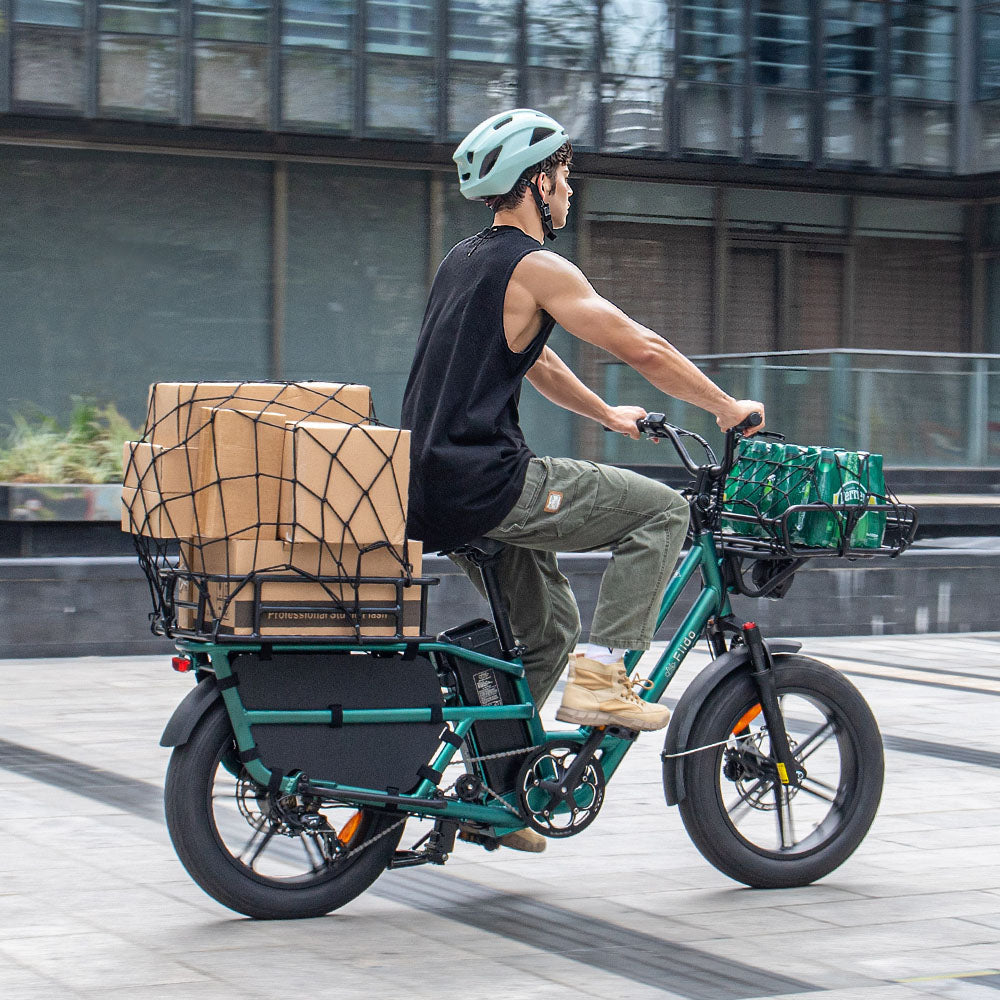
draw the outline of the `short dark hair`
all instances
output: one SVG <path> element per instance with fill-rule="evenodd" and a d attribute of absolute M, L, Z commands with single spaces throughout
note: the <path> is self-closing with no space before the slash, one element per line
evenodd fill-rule
<path fill-rule="evenodd" d="M 563 164 L 572 166 L 573 151 L 571 142 L 567 142 L 541 162 L 526 169 L 519 178 L 510 191 L 505 194 L 483 199 L 492 211 L 510 210 L 518 206 L 533 181 L 540 173 L 544 173 L 554 182 L 557 168 Z"/>

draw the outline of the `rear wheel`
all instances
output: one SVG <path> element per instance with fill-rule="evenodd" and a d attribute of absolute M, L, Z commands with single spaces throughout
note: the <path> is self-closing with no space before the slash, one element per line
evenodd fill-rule
<path fill-rule="evenodd" d="M 203 717 L 187 743 L 173 750 L 165 782 L 165 811 L 170 836 L 181 862 L 197 884 L 220 903 L 236 911 L 259 919 L 282 919 L 320 916 L 345 904 L 369 887 L 387 866 L 402 835 L 405 817 L 346 806 L 331 805 L 303 796 L 278 796 L 252 781 L 238 762 L 229 717 L 220 705 Z"/>
<path fill-rule="evenodd" d="M 757 888 L 781 888 L 808 884 L 828 874 L 845 861 L 861 843 L 875 816 L 881 794 L 884 772 L 882 745 L 877 724 L 866 702 L 850 682 L 828 665 L 800 656 L 778 656 L 774 668 L 778 698 L 791 750 L 808 774 L 799 786 L 780 784 L 755 685 L 747 673 L 731 674 L 707 699 L 696 718 L 688 743 L 689 747 L 724 744 L 684 758 L 685 797 L 680 804 L 681 816 L 691 838 L 706 859 L 731 878 Z"/>

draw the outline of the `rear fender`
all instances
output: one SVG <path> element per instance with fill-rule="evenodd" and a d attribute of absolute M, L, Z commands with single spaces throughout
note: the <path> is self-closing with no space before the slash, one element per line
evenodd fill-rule
<path fill-rule="evenodd" d="M 666 733 L 662 761 L 664 791 L 668 805 L 677 805 L 685 796 L 683 769 L 683 757 L 669 757 L 690 748 L 688 742 L 695 719 L 706 699 L 729 675 L 747 668 L 750 653 L 745 646 L 740 645 L 714 660 L 692 680 L 675 707 Z M 770 654 L 793 653 L 801 649 L 802 644 L 792 640 L 777 639 L 765 642 Z"/>
<path fill-rule="evenodd" d="M 221 701 L 222 694 L 217 685 L 214 675 L 206 673 L 177 706 L 166 726 L 159 744 L 164 747 L 174 747 L 183 745 L 187 742 L 200 719 L 208 712 L 217 701 Z"/>

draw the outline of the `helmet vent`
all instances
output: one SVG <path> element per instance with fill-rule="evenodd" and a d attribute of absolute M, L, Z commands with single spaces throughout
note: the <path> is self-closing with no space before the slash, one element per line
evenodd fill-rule
<path fill-rule="evenodd" d="M 484 178 L 491 170 L 499 157 L 503 147 L 499 146 L 489 153 L 485 158 L 479 172 L 479 179 Z"/>
<path fill-rule="evenodd" d="M 467 159 L 469 163 L 472 163 L 473 161 L 474 156 L 474 152 L 471 150 L 467 152 Z"/>
<path fill-rule="evenodd" d="M 509 124 L 513 121 L 513 116 L 509 116 L 497 122 L 493 126 L 493 130 L 498 130 Z"/>
<path fill-rule="evenodd" d="M 471 175 L 470 173 L 463 173 L 460 177 L 461 181 L 466 181 L 470 179 Z"/>
<path fill-rule="evenodd" d="M 554 134 L 555 129 L 540 127 L 534 129 L 530 138 L 529 145 L 533 145 L 545 139 Z"/>

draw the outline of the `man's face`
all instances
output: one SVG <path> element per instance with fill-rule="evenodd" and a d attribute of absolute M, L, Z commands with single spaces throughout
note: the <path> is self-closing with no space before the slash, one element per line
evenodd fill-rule
<path fill-rule="evenodd" d="M 554 182 L 545 174 L 541 174 L 542 192 L 543 198 L 548 204 L 551 212 L 553 229 L 557 230 L 565 227 L 568 217 L 571 198 L 573 191 L 569 183 L 570 167 L 563 163 L 557 168 Z"/>

